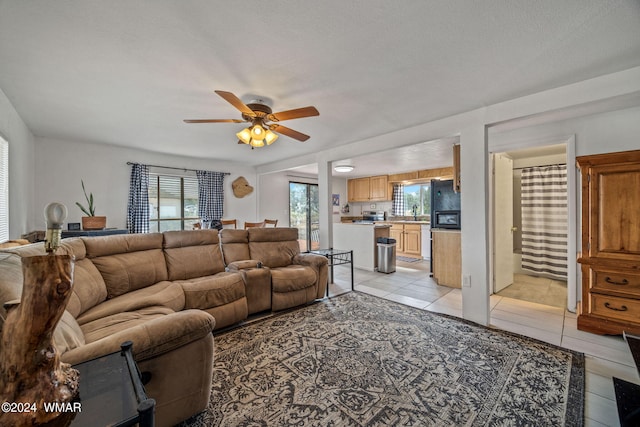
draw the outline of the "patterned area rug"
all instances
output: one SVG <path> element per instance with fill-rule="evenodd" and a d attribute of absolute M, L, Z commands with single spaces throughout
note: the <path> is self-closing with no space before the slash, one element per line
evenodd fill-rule
<path fill-rule="evenodd" d="M 584 358 L 581 354 L 513 334 L 494 330 L 461 320 L 416 309 L 364 294 L 351 292 L 297 310 L 248 325 L 214 337 L 216 349 L 211 401 L 206 411 L 185 422 L 185 426 L 386 426 L 396 425 L 429 426 L 510 426 L 515 425 L 582 426 L 584 407 Z"/>

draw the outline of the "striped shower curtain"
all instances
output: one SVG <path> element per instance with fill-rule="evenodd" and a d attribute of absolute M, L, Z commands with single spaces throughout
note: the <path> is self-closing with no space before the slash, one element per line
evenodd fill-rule
<path fill-rule="evenodd" d="M 522 195 L 522 268 L 535 274 L 561 280 L 567 280 L 567 170 L 566 165 L 551 165 L 547 166 L 523 168 L 522 173 L 521 187 Z"/>

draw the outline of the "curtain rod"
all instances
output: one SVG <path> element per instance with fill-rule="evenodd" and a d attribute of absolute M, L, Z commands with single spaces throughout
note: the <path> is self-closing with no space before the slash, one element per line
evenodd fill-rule
<path fill-rule="evenodd" d="M 558 163 L 554 164 L 538 165 L 537 165 L 522 167 L 517 168 L 513 168 L 513 170 L 521 170 L 526 168 L 541 167 L 555 166 L 559 166 L 563 165 L 566 166 L 566 163 Z"/>
<path fill-rule="evenodd" d="M 198 170 L 194 169 L 184 168 L 172 167 L 155 165 L 151 165 L 147 164 L 146 166 L 160 168 L 178 170 L 185 171 L 191 171 L 195 172 Z M 127 165 L 132 165 L 137 164 L 134 162 L 127 162 Z M 226 175 L 230 175 L 230 173 L 226 172 L 221 172 Z"/>

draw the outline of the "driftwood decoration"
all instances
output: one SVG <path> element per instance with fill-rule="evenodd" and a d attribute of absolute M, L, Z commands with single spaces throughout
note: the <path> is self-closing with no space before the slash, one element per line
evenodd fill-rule
<path fill-rule="evenodd" d="M 253 187 L 249 185 L 248 181 L 242 175 L 232 182 L 232 188 L 234 195 L 238 198 L 242 198 L 249 194 L 253 193 Z"/>
<path fill-rule="evenodd" d="M 74 412 L 55 412 L 44 404 L 61 403 L 70 403 L 78 394 L 78 372 L 68 364 L 60 362 L 60 355 L 53 343 L 53 332 L 61 318 L 71 294 L 73 282 L 73 258 L 68 255 L 48 255 L 22 258 L 22 265 L 24 281 L 21 301 L 14 304 L 7 304 L 7 316 L 2 332 L 0 355 L 0 401 L 11 403 L 13 407 L 4 404 L 0 416 L 0 425 L 23 426 L 43 425 L 52 426 L 67 426 L 75 416 Z"/>

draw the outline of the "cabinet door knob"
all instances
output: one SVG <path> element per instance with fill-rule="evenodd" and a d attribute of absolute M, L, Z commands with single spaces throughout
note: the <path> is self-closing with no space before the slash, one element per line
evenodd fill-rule
<path fill-rule="evenodd" d="M 608 283 L 616 285 L 626 285 L 628 284 L 628 280 L 626 279 L 624 279 L 621 281 L 620 282 L 612 280 L 610 277 L 606 277 L 605 280 Z"/>
<path fill-rule="evenodd" d="M 628 310 L 627 306 L 623 305 L 620 308 L 612 307 L 609 302 L 605 302 L 604 306 L 609 309 L 616 311 L 626 311 Z"/>

